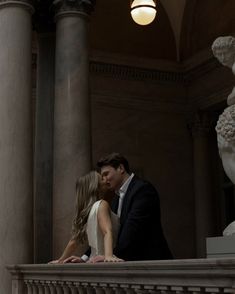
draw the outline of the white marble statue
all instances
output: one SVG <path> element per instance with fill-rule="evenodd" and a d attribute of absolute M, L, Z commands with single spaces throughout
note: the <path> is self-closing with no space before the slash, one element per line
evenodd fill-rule
<path fill-rule="evenodd" d="M 235 184 L 235 105 L 230 105 L 232 106 L 227 107 L 224 111 L 220 116 L 216 127 L 219 152 L 221 157 L 224 169 L 227 175 L 234 184 Z"/>
<path fill-rule="evenodd" d="M 228 225 L 224 230 L 223 232 L 223 236 L 228 236 L 235 235 L 235 221 L 234 221 Z"/>
<path fill-rule="evenodd" d="M 231 36 L 225 36 L 223 37 L 219 37 L 213 42 L 212 46 L 212 50 L 214 55 L 223 65 L 228 67 L 232 69 L 233 74 L 235 75 L 235 38 Z M 227 99 L 227 105 L 231 105 L 235 104 L 235 86 L 232 91 L 229 95 Z"/>
<path fill-rule="evenodd" d="M 227 104 L 229 105 L 220 116 L 216 126 L 218 146 L 224 169 L 227 175 L 235 185 L 235 86 L 232 91 L 229 95 L 227 99 Z M 231 36 L 226 36 L 224 37 L 220 37 L 215 40 L 212 45 L 212 50 L 214 55 L 223 65 L 228 67 L 232 69 L 233 74 L 235 75 L 235 38 Z"/>

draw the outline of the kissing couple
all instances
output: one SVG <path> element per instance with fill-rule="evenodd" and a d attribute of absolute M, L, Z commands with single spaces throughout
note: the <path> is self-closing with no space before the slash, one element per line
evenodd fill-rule
<path fill-rule="evenodd" d="M 73 221 L 72 236 L 60 258 L 50 262 L 51 264 L 62 263 L 76 263 L 87 262 L 91 263 L 102 262 L 116 262 L 146 260 L 154 260 L 171 259 L 172 255 L 170 251 L 163 233 L 161 222 L 159 196 L 152 184 L 139 178 L 130 171 L 129 164 L 126 158 L 118 153 L 112 153 L 98 160 L 97 167 L 99 172 L 92 171 L 77 180 L 76 187 L 76 207 L 75 216 Z M 89 247 L 85 254 L 81 257 L 73 255 L 81 244 L 84 244 L 88 240 Z M 116 194 L 110 202 L 107 191 L 112 191 Z"/>

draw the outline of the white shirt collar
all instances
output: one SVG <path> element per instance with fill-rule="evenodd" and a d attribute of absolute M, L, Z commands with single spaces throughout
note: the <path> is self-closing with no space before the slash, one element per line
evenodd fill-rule
<path fill-rule="evenodd" d="M 123 198 L 128 188 L 131 181 L 134 176 L 134 174 L 133 172 L 123 184 L 118 191 L 119 197 Z"/>

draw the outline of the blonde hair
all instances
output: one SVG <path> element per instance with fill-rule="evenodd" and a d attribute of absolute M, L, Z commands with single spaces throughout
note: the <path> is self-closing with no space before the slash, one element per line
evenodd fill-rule
<path fill-rule="evenodd" d="M 86 241 L 86 225 L 91 208 L 94 203 L 98 200 L 99 194 L 99 178 L 100 176 L 96 171 L 92 171 L 84 176 L 79 178 L 76 184 L 76 205 L 75 216 L 73 221 L 72 230 L 72 238 L 77 240 L 83 243 Z"/>

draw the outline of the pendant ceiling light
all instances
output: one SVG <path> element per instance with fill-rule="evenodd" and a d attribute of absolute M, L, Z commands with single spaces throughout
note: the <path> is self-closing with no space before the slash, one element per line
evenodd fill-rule
<path fill-rule="evenodd" d="M 137 24 L 142 25 L 147 25 L 151 23 L 155 18 L 156 14 L 156 0 L 131 0 L 131 15 L 133 19 Z"/>

